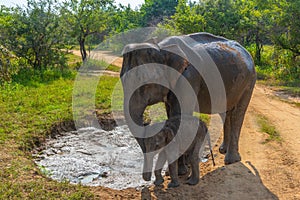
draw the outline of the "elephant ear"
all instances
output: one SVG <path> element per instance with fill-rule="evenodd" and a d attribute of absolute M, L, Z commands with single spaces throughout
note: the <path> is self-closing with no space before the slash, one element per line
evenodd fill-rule
<path fill-rule="evenodd" d="M 159 43 L 158 46 L 159 46 L 161 51 L 164 56 L 165 61 L 166 65 L 176 70 L 179 74 L 173 73 L 175 72 L 169 71 L 170 72 L 166 74 L 166 76 L 171 77 L 170 82 L 171 87 L 174 88 L 178 79 L 180 74 L 182 74 L 189 64 L 187 60 L 187 56 L 185 52 L 182 47 L 182 42 L 180 38 L 178 37 L 170 37 Z"/>
<path fill-rule="evenodd" d="M 120 76 L 122 77 L 125 73 L 134 68 L 138 66 L 139 66 L 137 58 L 138 59 L 142 61 L 143 60 L 147 60 L 146 56 L 150 56 L 153 54 L 155 54 L 160 51 L 159 47 L 157 45 L 148 43 L 137 43 L 133 44 L 129 44 L 124 47 L 122 52 L 123 58 L 122 68 L 121 71 Z"/>
<path fill-rule="evenodd" d="M 158 51 L 160 50 L 158 46 L 154 44 L 148 43 L 135 43 L 133 44 L 129 44 L 124 47 L 122 53 L 123 57 L 126 54 L 136 50 L 144 49 L 148 49 L 152 48 Z"/>

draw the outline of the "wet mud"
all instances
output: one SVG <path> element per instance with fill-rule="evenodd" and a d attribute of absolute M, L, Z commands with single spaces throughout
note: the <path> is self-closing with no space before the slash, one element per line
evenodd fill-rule
<path fill-rule="evenodd" d="M 139 146 L 126 125 L 117 127 L 110 131 L 108 131 L 92 128 L 93 127 L 63 133 L 55 139 L 50 139 L 46 141 L 44 150 L 34 155 L 36 159 L 35 162 L 45 174 L 55 180 L 62 181 L 68 181 L 76 184 L 80 183 L 84 185 L 93 186 L 103 186 L 115 189 L 134 188 L 149 184 L 149 182 L 144 182 L 141 175 L 143 162 L 143 155 Z"/>

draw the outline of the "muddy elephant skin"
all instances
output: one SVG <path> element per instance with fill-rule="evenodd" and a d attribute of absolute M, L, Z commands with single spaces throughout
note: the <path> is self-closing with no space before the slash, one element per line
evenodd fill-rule
<path fill-rule="evenodd" d="M 160 151 L 156 165 L 155 170 L 155 175 L 156 179 L 154 183 L 156 185 L 161 185 L 164 181 L 161 172 L 166 160 L 168 161 L 169 173 L 171 177 L 171 181 L 168 185 L 168 187 L 175 187 L 179 186 L 178 177 L 178 167 L 177 160 L 173 161 L 172 156 L 177 156 L 173 154 L 177 154 L 184 155 L 187 159 L 187 164 L 191 164 L 191 174 L 188 179 L 186 183 L 190 185 L 196 185 L 199 181 L 199 152 L 201 147 L 204 143 L 207 132 L 207 128 L 204 122 L 195 117 L 189 116 L 184 116 L 182 120 L 180 116 L 172 117 L 166 121 L 163 128 L 154 136 L 148 138 L 144 138 L 143 141 L 145 148 L 146 153 L 145 157 L 143 178 L 148 182 L 151 178 L 151 171 L 153 164 L 153 158 L 154 154 L 148 153 L 159 150 L 164 147 L 171 142 L 173 142 L 173 146 Z M 186 137 L 190 139 L 188 148 L 186 147 L 183 141 L 187 141 Z M 179 125 L 181 125 L 183 130 L 182 134 L 177 134 L 179 129 Z M 155 124 L 151 126 L 158 125 Z M 175 138 L 176 134 L 178 136 Z M 193 134 L 193 130 L 195 133 Z"/>
<path fill-rule="evenodd" d="M 223 143 L 219 149 L 221 153 L 226 154 L 225 159 L 225 164 L 229 164 L 240 161 L 241 159 L 238 149 L 238 144 L 240 133 L 244 118 L 252 93 L 256 80 L 256 74 L 252 57 L 239 43 L 207 33 L 197 33 L 189 35 L 169 37 L 157 44 L 144 43 L 142 44 L 130 44 L 124 48 L 123 61 L 121 75 L 124 93 L 124 98 L 129 101 L 128 106 L 124 106 L 125 117 L 127 122 L 131 120 L 139 126 L 143 126 L 143 114 L 147 106 L 160 102 L 165 102 L 167 114 L 170 117 L 182 114 L 192 115 L 194 111 L 210 114 L 218 113 L 222 117 L 224 124 L 224 135 Z M 178 43 L 183 37 L 194 40 L 192 50 L 197 52 L 199 48 L 204 49 L 214 62 L 220 74 L 222 82 L 225 91 L 224 96 L 215 96 L 216 104 L 213 110 L 209 90 L 205 80 L 210 79 L 210 77 L 203 77 L 197 69 L 209 70 L 207 65 L 193 66 L 186 58 L 187 52 Z M 146 84 L 139 88 L 130 96 L 126 96 L 128 88 L 133 88 L 130 78 L 126 76 L 130 70 L 134 69 L 138 66 L 148 64 L 148 70 L 146 74 L 142 75 L 143 79 L 152 79 L 164 81 L 168 80 L 168 86 L 162 86 L 158 84 Z M 174 76 L 168 72 L 156 71 L 157 64 L 162 64 L 170 67 L 179 72 L 180 76 Z M 187 79 L 197 97 L 197 103 L 184 88 L 182 83 Z M 130 129 L 133 133 L 136 130 L 128 123 Z M 142 143 L 138 141 L 143 151 L 146 150 Z M 182 99 L 179 105 L 178 94 Z M 176 92 L 176 97 L 170 89 Z M 217 107 L 223 103 L 224 107 Z M 140 73 L 135 76 L 140 77 Z"/>

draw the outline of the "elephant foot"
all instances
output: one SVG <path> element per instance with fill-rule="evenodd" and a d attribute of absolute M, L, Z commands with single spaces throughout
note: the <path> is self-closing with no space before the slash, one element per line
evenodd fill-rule
<path fill-rule="evenodd" d="M 180 185 L 178 181 L 172 181 L 168 184 L 168 188 L 174 188 L 179 186 Z"/>
<path fill-rule="evenodd" d="M 237 152 L 238 153 L 231 154 L 227 153 L 225 157 L 225 161 L 224 161 L 226 165 L 236 163 L 234 162 L 238 162 L 241 161 L 241 157 L 239 153 Z"/>
<path fill-rule="evenodd" d="M 187 174 L 189 170 L 188 171 L 188 167 L 184 164 L 183 165 L 179 165 L 178 168 L 178 175 L 182 176 L 183 175 Z"/>
<path fill-rule="evenodd" d="M 226 146 L 223 142 L 219 149 L 219 152 L 222 154 L 226 154 L 227 150 L 227 144 Z"/>
<path fill-rule="evenodd" d="M 195 185 L 199 183 L 199 177 L 189 177 L 189 178 L 186 183 L 190 185 Z"/>
<path fill-rule="evenodd" d="M 151 177 L 152 173 L 150 172 L 144 172 L 146 173 L 142 173 L 144 174 L 142 175 L 144 180 L 146 181 L 150 181 L 151 179 Z"/>
<path fill-rule="evenodd" d="M 161 185 L 164 181 L 164 179 L 162 178 L 160 179 L 156 179 L 154 182 L 155 186 L 157 186 Z"/>

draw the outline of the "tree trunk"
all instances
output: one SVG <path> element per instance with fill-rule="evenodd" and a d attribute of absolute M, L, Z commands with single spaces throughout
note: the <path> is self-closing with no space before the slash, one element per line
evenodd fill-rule
<path fill-rule="evenodd" d="M 256 30 L 255 41 L 256 46 L 255 59 L 257 64 L 261 64 L 261 53 L 263 46 L 260 40 L 259 34 L 259 30 L 258 29 Z"/>
<path fill-rule="evenodd" d="M 85 38 L 84 37 L 80 37 L 79 39 L 80 51 L 83 63 L 85 61 L 87 57 L 87 53 L 85 47 Z"/>

